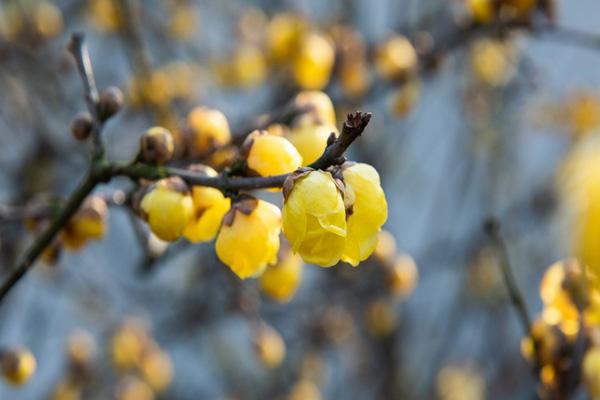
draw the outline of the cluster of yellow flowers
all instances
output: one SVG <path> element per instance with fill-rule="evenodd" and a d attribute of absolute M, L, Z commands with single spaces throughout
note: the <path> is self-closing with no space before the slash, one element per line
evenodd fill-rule
<path fill-rule="evenodd" d="M 481 24 L 486 24 L 491 23 L 499 19 L 504 19 L 511 20 L 515 19 L 520 20 L 527 20 L 531 18 L 532 14 L 541 3 L 536 0 L 465 0 L 465 5 L 470 18 L 474 21 Z"/>
<path fill-rule="evenodd" d="M 300 168 L 316 160 L 324 152 L 329 136 L 334 132 L 335 113 L 330 99 L 323 92 L 302 92 L 292 101 L 294 106 L 308 110 L 293 121 L 290 126 L 274 125 L 263 131 L 255 131 L 248 135 L 241 148 L 240 160 L 244 163 L 246 174 L 266 177 L 276 175 L 291 174 L 285 184 L 283 212 L 275 205 L 246 194 L 236 195 L 231 199 L 215 188 L 199 186 L 188 187 L 180 178 L 174 177 L 158 181 L 145 187 L 138 209 L 141 215 L 158 238 L 165 241 L 173 241 L 182 236 L 194 243 L 215 240 L 215 249 L 219 259 L 241 278 L 264 276 L 260 285 L 267 294 L 282 302 L 289 299 L 299 284 L 301 267 L 301 261 L 287 250 L 280 251 L 280 234 L 282 230 L 290 245 L 292 252 L 299 254 L 304 261 L 326 267 L 334 265 L 341 260 L 356 265 L 367 258 L 376 248 L 379 229 L 387 219 L 387 205 L 378 174 L 374 168 L 365 164 L 348 162 L 334 169 L 326 171 Z M 190 112 L 187 119 L 187 152 L 193 157 L 212 154 L 230 143 L 232 137 L 226 117 L 219 111 L 198 106 Z M 163 164 L 173 156 L 173 143 L 166 129 L 155 127 L 147 131 L 141 138 L 142 157 L 145 162 Z M 210 177 L 217 177 L 217 172 L 209 166 L 196 164 L 189 169 Z"/>
<path fill-rule="evenodd" d="M 227 86 L 238 87 L 251 87 L 262 83 L 267 76 L 269 69 L 292 77 L 297 87 L 306 90 L 320 90 L 330 83 L 334 70 L 344 96 L 351 98 L 359 98 L 367 92 L 373 79 L 371 65 L 382 79 L 394 81 L 401 84 L 393 96 L 393 111 L 402 116 L 406 114 L 419 97 L 419 87 L 417 78 L 418 54 L 413 45 L 405 36 L 397 35 L 388 38 L 378 45 L 372 60 L 362 35 L 357 30 L 347 25 L 335 24 L 326 29 L 317 28 L 300 16 L 292 13 L 278 13 L 269 18 L 260 10 L 249 7 L 241 16 L 238 26 L 240 42 L 233 52 L 227 57 L 215 63 L 215 72 L 221 83 Z"/>
<path fill-rule="evenodd" d="M 44 1 L 26 2 L 19 4 L 16 2 L 7 2 L 0 6 L 0 40 L 10 41 L 19 37 L 23 37 L 35 43 L 40 40 L 46 40 L 54 38 L 62 32 L 63 28 L 63 16 L 60 8 L 50 1 L 42 0 Z"/>
<path fill-rule="evenodd" d="M 173 368 L 170 358 L 151 337 L 147 328 L 141 320 L 129 317 L 111 334 L 108 346 L 108 352 L 118 378 L 115 389 L 114 398 L 118 400 L 153 400 L 170 385 L 173 374 Z M 95 339 L 89 332 L 82 330 L 77 330 L 69 337 L 66 348 L 67 362 L 65 373 L 56 384 L 50 398 L 54 400 L 76 400 L 85 398 L 87 392 L 95 379 L 93 374 L 94 364 L 97 360 L 97 345 Z"/>
<path fill-rule="evenodd" d="M 521 350 L 525 358 L 532 362 L 538 372 L 542 384 L 541 391 L 556 394 L 567 394 L 573 390 L 573 378 L 582 372 L 587 390 L 594 399 L 600 395 L 600 391 L 597 383 L 600 377 L 600 359 L 597 355 L 600 351 L 600 344 L 598 340 L 600 332 L 600 289 L 598 277 L 593 271 L 574 260 L 565 260 L 552 265 L 546 270 L 540 286 L 540 294 L 544 307 L 539 317 L 532 325 L 530 335 L 522 339 Z M 585 353 L 584 362 L 576 361 Z"/>

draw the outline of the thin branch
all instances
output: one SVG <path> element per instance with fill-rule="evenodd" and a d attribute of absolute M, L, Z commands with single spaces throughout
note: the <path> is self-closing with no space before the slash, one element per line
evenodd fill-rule
<path fill-rule="evenodd" d="M 104 146 L 102 140 L 101 132 L 103 128 L 103 122 L 99 117 L 99 95 L 96 84 L 88 49 L 84 41 L 85 37 L 83 33 L 73 33 L 71 37 L 68 47 L 76 63 L 84 88 L 84 95 L 88 109 L 93 118 L 93 122 L 91 135 L 93 143 L 93 159 L 100 159 L 104 157 Z"/>
<path fill-rule="evenodd" d="M 127 176 L 133 179 L 145 179 L 154 180 L 172 176 L 178 176 L 191 185 L 212 187 L 225 191 L 248 190 L 282 187 L 289 174 L 261 177 L 233 177 L 223 174 L 216 177 L 211 177 L 192 171 L 170 167 L 157 167 L 139 163 L 120 165 L 111 165 L 110 175 L 114 176 L 119 175 Z M 348 114 L 340 135 L 334 140 L 334 134 L 321 157 L 308 167 L 315 169 L 325 169 L 333 165 L 337 165 L 344 161 L 343 154 L 347 149 L 362 133 L 371 119 L 371 113 L 357 112 Z"/>
<path fill-rule="evenodd" d="M 92 191 L 99 182 L 94 175 L 90 174 L 80 183 L 78 188 L 72 193 L 65 205 L 50 224 L 44 230 L 37 238 L 7 279 L 0 288 L 0 304 L 7 294 L 14 286 L 27 272 L 42 253 L 52 242 L 62 228 L 67 224 L 70 219 L 77 211 L 85 199 Z"/>
<path fill-rule="evenodd" d="M 500 232 L 500 228 L 498 223 L 495 219 L 491 218 L 484 223 L 484 229 L 499 253 L 500 258 L 499 262 L 504 282 L 508 292 L 510 299 L 518 314 L 524 331 L 526 335 L 530 335 L 532 323 L 523 295 L 519 289 L 511 267 L 506 244 Z"/>

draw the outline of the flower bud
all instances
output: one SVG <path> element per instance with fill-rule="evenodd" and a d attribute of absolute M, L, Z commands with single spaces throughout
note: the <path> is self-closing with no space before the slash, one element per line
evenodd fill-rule
<path fill-rule="evenodd" d="M 377 48 L 375 62 L 378 73 L 385 79 L 392 80 L 404 80 L 414 74 L 416 70 L 418 60 L 416 51 L 413 45 L 406 37 L 399 35 L 387 40 Z"/>
<path fill-rule="evenodd" d="M 400 254 L 392 265 L 389 266 L 387 273 L 387 281 L 389 290 L 393 295 L 404 298 L 410 295 L 416 286 L 418 279 L 418 270 L 415 262 L 411 256 L 407 254 Z"/>
<path fill-rule="evenodd" d="M 294 252 L 299 253 L 305 262 L 327 267 L 336 264 L 340 259 L 345 248 L 346 228 L 346 214 L 342 196 L 330 172 L 312 171 L 292 175 L 286 182 L 284 186 L 283 229 L 286 237 L 290 243 Z"/>
<path fill-rule="evenodd" d="M 279 236 L 281 229 L 281 212 L 276 206 L 270 203 L 250 197 L 246 197 L 232 205 L 231 209 L 225 216 L 216 240 L 215 247 L 218 258 L 232 270 L 241 279 L 261 274 L 268 264 L 272 264 L 276 262 L 280 243 Z"/>
<path fill-rule="evenodd" d="M 106 231 L 108 210 L 106 202 L 102 197 L 95 195 L 90 195 L 84 202 L 80 208 L 66 225 L 61 232 L 61 239 L 64 246 L 67 250 L 78 250 L 84 246 L 89 240 L 98 240 L 104 237 Z"/>
<path fill-rule="evenodd" d="M 276 64 L 279 64 L 288 60 L 296 50 L 303 32 L 305 28 L 304 23 L 298 16 L 286 13 L 281 13 L 274 16 L 269 22 L 267 26 L 265 39 L 270 61 Z"/>
<path fill-rule="evenodd" d="M 145 326 L 139 321 L 135 319 L 128 319 L 116 330 L 111 339 L 110 344 L 110 352 L 113 364 L 120 370 L 126 370 L 135 367 L 140 361 L 142 357 L 144 349 L 147 345 L 150 339 Z"/>
<path fill-rule="evenodd" d="M 34 373 L 36 369 L 36 360 L 32 353 L 26 348 L 19 347 L 1 351 L 0 356 L 0 366 L 3 376 L 8 383 L 15 386 L 20 386 L 26 383 Z"/>
<path fill-rule="evenodd" d="M 366 311 L 365 320 L 366 327 L 372 335 L 379 337 L 386 337 L 392 333 L 396 326 L 396 315 L 392 305 L 385 301 L 380 299 L 369 304 Z"/>
<path fill-rule="evenodd" d="M 466 0 L 465 3 L 466 8 L 472 19 L 476 22 L 482 24 L 490 23 L 493 19 L 495 14 L 494 6 L 495 7 L 493 0 Z"/>
<path fill-rule="evenodd" d="M 285 358 L 286 350 L 285 342 L 279 333 L 274 329 L 263 322 L 257 330 L 254 340 L 254 346 L 257 357 L 267 368 L 275 368 L 279 366 Z"/>
<path fill-rule="evenodd" d="M 292 253 L 291 249 L 287 248 L 280 252 L 277 263 L 269 266 L 261 276 L 259 280 L 260 289 L 265 294 L 279 302 L 283 303 L 289 301 L 294 295 L 302 280 L 303 263 L 301 257 Z"/>
<path fill-rule="evenodd" d="M 162 127 L 157 126 L 147 130 L 142 136 L 140 140 L 141 155 L 145 162 L 158 165 L 166 163 L 172 158 L 174 150 L 174 142 L 173 137 L 170 131 Z"/>
<path fill-rule="evenodd" d="M 190 130 L 192 142 L 191 145 L 194 151 L 198 154 L 204 154 L 218 147 L 224 146 L 230 142 L 231 136 L 229 125 L 225 115 L 220 111 L 199 106 L 195 108 L 188 114 L 187 123 Z"/>
<path fill-rule="evenodd" d="M 95 355 L 96 349 L 96 345 L 93 337 L 88 331 L 78 330 L 69 337 L 67 345 L 67 351 L 68 357 L 72 365 L 78 367 L 85 367 L 89 365 Z"/>
<path fill-rule="evenodd" d="M 321 400 L 322 398 L 321 394 L 316 384 L 309 380 L 305 379 L 301 379 L 293 385 L 289 394 L 286 400 Z"/>
<path fill-rule="evenodd" d="M 149 188 L 141 202 L 141 208 L 144 218 L 148 223 L 151 230 L 159 239 L 166 241 L 175 241 L 181 236 L 187 227 L 192 222 L 194 208 L 192 198 L 186 185 L 180 178 L 174 177 L 159 181 Z"/>
<path fill-rule="evenodd" d="M 302 91 L 295 96 L 293 103 L 299 109 L 307 109 L 307 112 L 300 117 L 302 120 L 300 124 L 307 122 L 311 124 L 336 126 L 336 121 L 335 110 L 332 102 L 328 95 L 321 91 Z M 305 121 L 307 116 L 309 120 Z M 298 125 L 297 121 L 294 122 Z"/>
<path fill-rule="evenodd" d="M 379 231 L 387 218 L 387 204 L 378 173 L 372 166 L 363 163 L 349 164 L 344 165 L 342 172 L 346 193 L 346 197 L 353 200 L 348 211 L 346 244 L 342 259 L 354 266 L 369 257 L 377 245 Z"/>
<path fill-rule="evenodd" d="M 143 354 L 140 360 L 139 365 L 140 370 L 144 379 L 155 392 L 162 392 L 169 386 L 172 380 L 173 372 L 173 367 L 170 357 L 159 349 L 155 348 L 152 348 Z"/>
<path fill-rule="evenodd" d="M 327 145 L 328 140 L 332 132 L 337 134 L 337 129 L 331 125 L 324 125 L 304 124 L 296 127 L 288 134 L 287 138 L 297 149 L 302 158 L 303 166 L 306 166 L 317 160 L 323 153 Z"/>
<path fill-rule="evenodd" d="M 194 216 L 191 223 L 187 226 L 184 232 L 184 236 L 193 243 L 209 241 L 215 238 L 224 216 L 230 208 L 231 202 L 229 198 L 224 196 L 222 192 L 218 189 L 204 186 L 192 186 L 192 197 L 194 208 Z M 190 167 L 193 170 L 204 174 L 207 176 L 217 176 L 217 172 L 210 167 L 199 165 Z"/>
<path fill-rule="evenodd" d="M 93 129 L 93 119 L 91 115 L 87 112 L 79 112 L 72 121 L 70 125 L 71 132 L 74 137 L 78 140 L 83 140 L 87 139 L 90 135 Z"/>
<path fill-rule="evenodd" d="M 114 86 L 110 86 L 100 92 L 98 102 L 98 117 L 101 121 L 105 121 L 113 116 L 122 108 L 123 104 L 123 95 L 122 91 L 118 88 Z"/>
<path fill-rule="evenodd" d="M 298 86 L 304 89 L 322 89 L 329 81 L 333 66 L 335 57 L 335 51 L 332 44 L 328 38 L 320 34 L 312 32 L 306 35 L 302 38 L 298 52 L 294 58 L 292 67 L 293 75 Z"/>
<path fill-rule="evenodd" d="M 243 149 L 245 154 L 247 166 L 251 171 L 261 176 L 267 176 L 291 173 L 301 166 L 302 162 L 302 158 L 298 151 L 285 137 L 269 135 L 264 131 L 254 131 L 244 140 Z"/>

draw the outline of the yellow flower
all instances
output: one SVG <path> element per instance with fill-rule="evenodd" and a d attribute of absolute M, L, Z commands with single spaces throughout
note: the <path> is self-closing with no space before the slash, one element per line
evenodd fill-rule
<path fill-rule="evenodd" d="M 180 237 L 188 225 L 192 222 L 194 209 L 192 198 L 186 185 L 180 178 L 169 178 L 156 182 L 143 197 L 141 204 L 141 208 L 152 232 L 160 239 L 166 241 L 174 241 Z"/>
<path fill-rule="evenodd" d="M 34 373 L 36 369 L 36 360 L 32 353 L 27 348 L 12 348 L 1 352 L 0 359 L 0 367 L 5 380 L 10 384 L 16 386 L 20 386 L 26 383 Z"/>
<path fill-rule="evenodd" d="M 336 264 L 340 259 L 345 248 L 346 228 L 346 216 L 344 202 L 336 184 L 329 172 L 317 171 L 312 171 L 288 180 L 284 192 L 286 197 L 283 209 L 283 230 L 294 251 L 300 254 L 304 261 L 326 267 Z"/>
<path fill-rule="evenodd" d="M 306 123 L 321 125 L 325 124 L 333 126 L 336 126 L 336 121 L 335 110 L 332 102 L 328 95 L 321 91 L 303 91 L 298 93 L 294 99 L 294 105 L 299 109 L 310 108 L 309 111 L 301 116 L 300 124 Z M 303 117 L 308 117 L 308 120 Z"/>
<path fill-rule="evenodd" d="M 116 400 L 154 400 L 155 396 L 153 390 L 147 383 L 136 377 L 128 376 L 119 383 L 116 396 Z"/>
<path fill-rule="evenodd" d="M 514 75 L 516 68 L 516 60 L 517 54 L 514 47 L 509 43 L 496 40 L 486 39 L 481 39 L 473 44 L 470 54 L 470 60 L 471 68 L 475 77 L 482 82 L 494 87 L 501 86 L 507 83 Z"/>
<path fill-rule="evenodd" d="M 362 163 L 357 163 L 343 168 L 342 174 L 344 179 L 347 202 L 351 206 L 347 223 L 347 235 L 344 253 L 341 259 L 355 266 L 369 257 L 376 247 L 378 239 L 378 234 L 387 217 L 387 204 L 378 173 L 372 166 Z"/>
<path fill-rule="evenodd" d="M 254 340 L 254 346 L 257 357 L 266 367 L 273 368 L 278 367 L 282 362 L 285 357 L 286 351 L 286 347 L 282 337 L 276 330 L 266 324 L 262 323 L 257 330 Z"/>
<path fill-rule="evenodd" d="M 537 5 L 537 0 L 504 0 L 502 5 L 503 11 L 508 15 L 512 17 L 525 18 L 529 17 L 531 13 Z"/>
<path fill-rule="evenodd" d="M 281 229 L 281 212 L 276 206 L 270 203 L 252 198 L 246 198 L 232 205 L 231 209 L 225 216 L 216 240 L 215 249 L 218 257 L 225 264 L 239 277 L 243 279 L 261 274 L 268 264 L 272 264 L 276 262 L 280 243 L 279 236 Z"/>
<path fill-rule="evenodd" d="M 266 31 L 266 45 L 270 59 L 275 63 L 280 63 L 288 60 L 296 50 L 302 34 L 305 28 L 304 23 L 298 16 L 287 13 L 282 13 L 274 16 L 268 23 Z"/>
<path fill-rule="evenodd" d="M 93 25 L 99 30 L 105 32 L 116 32 L 123 24 L 123 19 L 116 3 L 112 0 L 92 0 L 90 3 L 89 16 Z"/>
<path fill-rule="evenodd" d="M 327 145 L 327 141 L 331 133 L 337 133 L 337 129 L 331 125 L 326 125 L 304 124 L 296 127 L 288 134 L 287 139 L 296 147 L 302 158 L 302 162 L 304 166 L 308 165 L 315 161 L 321 156 Z"/>
<path fill-rule="evenodd" d="M 128 319 L 118 329 L 113 335 L 110 342 L 110 353 L 113 364 L 120 370 L 125 370 L 130 369 L 138 365 L 142 357 L 144 349 L 150 340 L 145 327 L 140 321 L 133 319 Z"/>
<path fill-rule="evenodd" d="M 312 32 L 303 37 L 300 46 L 293 63 L 293 74 L 296 82 L 302 89 L 321 89 L 328 83 L 334 63 L 335 53 L 333 46 L 328 38 L 320 34 Z"/>
<path fill-rule="evenodd" d="M 417 66 L 417 54 L 415 49 L 411 42 L 404 36 L 395 36 L 378 46 L 375 59 L 375 63 L 378 73 L 385 79 L 405 79 L 414 73 Z"/>
<path fill-rule="evenodd" d="M 590 348 L 585 354 L 582 366 L 584 383 L 588 392 L 594 399 L 600 397 L 600 347 L 595 346 Z"/>
<path fill-rule="evenodd" d="M 571 232 L 569 236 L 573 253 L 580 259 L 583 265 L 588 265 L 594 274 L 600 275 L 600 248 L 597 240 L 600 235 L 600 138 L 588 136 L 577 144 L 563 163 L 559 176 L 559 191 L 564 214 L 572 225 Z"/>
<path fill-rule="evenodd" d="M 232 59 L 228 64 L 231 69 L 231 74 L 233 78 L 235 86 L 242 87 L 253 87 L 263 82 L 267 73 L 267 68 L 265 56 L 260 48 L 252 44 L 242 44 L 235 52 Z"/>
<path fill-rule="evenodd" d="M 387 274 L 387 282 L 389 289 L 392 294 L 401 298 L 404 298 L 410 295 L 416 286 L 418 279 L 418 270 L 414 260 L 409 254 L 399 254 L 393 264 L 390 265 Z"/>
<path fill-rule="evenodd" d="M 194 219 L 186 228 L 183 235 L 190 241 L 195 243 L 199 242 L 210 241 L 216 236 L 222 221 L 223 217 L 230 208 L 230 199 L 224 196 L 222 192 L 215 188 L 200 186 L 194 186 L 192 189 L 192 197 L 194 208 Z M 217 172 L 210 167 L 202 166 L 202 172 L 209 176 L 217 176 Z"/>
<path fill-rule="evenodd" d="M 63 17 L 60 8 L 48 1 L 40 1 L 33 7 L 31 18 L 36 30 L 42 37 L 49 38 L 57 36 L 63 29 Z"/>
<path fill-rule="evenodd" d="M 63 229 L 61 233 L 61 240 L 67 250 L 77 250 L 84 246 L 90 240 L 96 240 L 100 239 L 105 235 L 107 222 L 106 224 L 108 209 L 105 200 L 98 196 L 89 196 L 80 209 L 71 219 Z"/>
<path fill-rule="evenodd" d="M 230 142 L 231 136 L 229 125 L 225 115 L 220 111 L 199 106 L 195 108 L 188 114 L 187 121 L 189 127 L 191 131 L 192 139 L 192 145 L 195 151 L 199 154 L 203 154 L 211 150 L 216 147 L 224 146 Z"/>
<path fill-rule="evenodd" d="M 156 348 L 152 348 L 144 354 L 140 360 L 139 367 L 144 379 L 155 392 L 160 392 L 166 389 L 171 384 L 173 373 L 173 368 L 171 360 L 167 354 Z"/>
<path fill-rule="evenodd" d="M 466 7 L 471 16 L 473 20 L 479 23 L 483 24 L 491 22 L 494 17 L 494 5 L 492 0 L 466 0 Z"/>
<path fill-rule="evenodd" d="M 289 250 L 283 251 L 276 264 L 268 267 L 260 278 L 259 283 L 261 291 L 272 298 L 282 303 L 290 300 L 296 292 L 302 279 L 303 263 L 301 257 Z"/>
<path fill-rule="evenodd" d="M 302 158 L 297 149 L 286 139 L 280 136 L 269 135 L 266 131 L 254 131 L 248 136 L 243 145 L 246 155 L 246 161 L 249 169 L 261 176 L 266 176 L 283 174 L 293 172 L 302 165 Z"/>

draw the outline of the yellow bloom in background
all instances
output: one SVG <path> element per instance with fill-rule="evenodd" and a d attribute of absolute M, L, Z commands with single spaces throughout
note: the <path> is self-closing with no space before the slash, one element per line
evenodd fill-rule
<path fill-rule="evenodd" d="M 579 137 L 592 133 L 600 127 L 600 99 L 593 93 L 585 91 L 579 91 L 571 95 L 564 108 L 565 118 L 564 123 L 573 135 Z"/>
<path fill-rule="evenodd" d="M 123 19 L 116 3 L 114 0 L 93 0 L 89 2 L 89 16 L 93 25 L 100 31 L 109 33 L 111 32 L 115 32 L 123 25 Z"/>
<path fill-rule="evenodd" d="M 301 176 L 297 177 L 293 183 L 291 190 L 283 189 L 286 196 L 283 208 L 283 229 L 286 237 L 290 243 L 294 252 L 299 253 L 305 262 L 327 267 L 336 264 L 340 259 L 344 251 L 347 231 L 345 206 L 341 195 L 330 173 L 321 171 L 311 171 Z"/>
<path fill-rule="evenodd" d="M 267 68 L 265 56 L 260 48 L 252 44 L 244 44 L 237 48 L 230 63 L 231 72 L 235 86 L 247 88 L 256 86 L 263 82 L 267 74 Z"/>
<path fill-rule="evenodd" d="M 194 243 L 209 241 L 215 238 L 221 224 L 223 217 L 230 208 L 231 202 L 229 198 L 225 197 L 219 189 L 201 186 L 194 186 L 192 189 L 192 197 L 194 208 L 194 216 L 192 222 L 188 225 L 184 231 L 184 236 L 190 241 Z M 210 167 L 202 166 L 202 171 L 208 176 L 217 176 L 217 172 Z"/>
<path fill-rule="evenodd" d="M 158 349 L 154 348 L 144 353 L 140 360 L 139 367 L 143 378 L 155 392 L 162 392 L 170 385 L 173 375 L 173 368 L 170 356 Z"/>
<path fill-rule="evenodd" d="M 517 51 L 511 43 L 497 40 L 487 39 L 480 39 L 474 43 L 470 51 L 470 60 L 471 68 L 475 77 L 480 81 L 493 87 L 501 86 L 507 83 L 515 74 L 517 62 Z"/>
<path fill-rule="evenodd" d="M 389 289 L 392 294 L 401 298 L 404 298 L 410 295 L 413 291 L 417 284 L 419 276 L 417 266 L 413 258 L 407 254 L 401 254 L 397 256 L 395 261 L 389 267 L 387 274 L 387 282 Z"/>
<path fill-rule="evenodd" d="M 63 28 L 63 17 L 60 9 L 52 3 L 48 1 L 38 1 L 34 6 L 31 17 L 36 30 L 40 35 L 46 38 L 51 38 L 56 36 L 62 32 Z"/>
<path fill-rule="evenodd" d="M 514 18 L 528 18 L 535 8 L 538 1 L 536 0 L 503 0 L 502 5 L 502 11 L 504 14 Z"/>
<path fill-rule="evenodd" d="M 293 75 L 298 86 L 304 89 L 322 89 L 329 81 L 333 67 L 335 56 L 335 51 L 331 42 L 327 37 L 318 33 L 314 32 L 308 34 L 302 38 L 298 52 L 293 61 Z"/>
<path fill-rule="evenodd" d="M 274 16 L 269 22 L 266 29 L 266 46 L 270 61 L 277 64 L 287 61 L 295 52 L 301 37 L 305 29 L 305 23 L 298 16 L 288 13 L 282 13 Z"/>
<path fill-rule="evenodd" d="M 109 351 L 112 361 L 116 368 L 123 370 L 132 369 L 138 365 L 142 357 L 145 348 L 148 344 L 150 340 L 149 335 L 144 325 L 139 321 L 135 319 L 128 319 L 115 331 L 110 341 L 109 347 Z"/>
<path fill-rule="evenodd" d="M 376 248 L 378 240 L 378 235 L 387 218 L 387 204 L 378 173 L 372 166 L 362 163 L 357 163 L 343 168 L 342 172 L 346 189 L 346 197 L 351 204 L 347 224 L 347 233 L 345 247 L 342 260 L 355 266 L 370 256 Z"/>
<path fill-rule="evenodd" d="M 448 365 L 440 370 L 436 378 L 436 392 L 439 400 L 484 400 L 486 397 L 486 388 L 484 378 L 478 370 L 472 367 L 456 365 Z"/>
<path fill-rule="evenodd" d="M 289 301 L 295 294 L 302 280 L 303 264 L 301 257 L 289 250 L 279 251 L 281 253 L 276 264 L 269 266 L 261 276 L 259 280 L 259 284 L 261 291 L 265 294 L 281 303 Z"/>
<path fill-rule="evenodd" d="M 582 364 L 583 380 L 588 393 L 591 397 L 595 399 L 600 397 L 600 347 L 594 346 L 587 350 Z"/>
<path fill-rule="evenodd" d="M 246 156 L 247 168 L 261 176 L 268 176 L 289 173 L 294 171 L 302 165 L 302 157 L 292 143 L 285 138 L 280 136 L 269 135 L 266 131 L 254 131 L 248 136 L 243 145 Z"/>
<path fill-rule="evenodd" d="M 600 236 L 600 138 L 588 136 L 575 145 L 561 166 L 558 177 L 558 186 L 561 202 L 563 206 L 563 214 L 570 224 L 569 238 L 572 252 L 583 264 L 588 266 L 595 275 L 600 275 L 600 248 L 598 240 Z"/>
<path fill-rule="evenodd" d="M 230 142 L 231 136 L 229 125 L 225 115 L 220 111 L 199 106 L 195 108 L 188 114 L 187 123 L 190 129 L 192 138 L 192 146 L 198 154 L 204 154 L 216 147 L 224 146 Z"/>
<path fill-rule="evenodd" d="M 317 160 L 323 153 L 327 145 L 327 141 L 331 133 L 333 132 L 337 134 L 337 129 L 332 125 L 322 125 L 306 124 L 295 127 L 287 136 L 287 139 L 294 145 L 302 157 L 302 162 L 304 166 L 308 165 Z"/>
<path fill-rule="evenodd" d="M 218 258 L 225 264 L 239 277 L 243 279 L 261 274 L 268 264 L 276 263 L 280 243 L 279 236 L 281 229 L 281 213 L 278 207 L 268 202 L 252 198 L 248 198 L 234 204 L 231 209 L 225 216 L 216 240 L 215 247 Z"/>
<path fill-rule="evenodd" d="M 384 337 L 390 335 L 394 330 L 397 324 L 397 319 L 395 311 L 390 303 L 382 299 L 378 299 L 370 303 L 366 309 L 365 320 L 365 326 L 372 335 L 379 337 Z"/>
<path fill-rule="evenodd" d="M 415 49 L 411 42 L 405 37 L 400 35 L 389 39 L 380 45 L 376 50 L 375 65 L 379 75 L 386 79 L 406 79 L 416 71 L 418 61 L 418 57 Z"/>
<path fill-rule="evenodd" d="M 119 383 L 118 388 L 116 395 L 116 400 L 154 400 L 155 396 L 153 391 L 151 387 L 145 382 L 138 378 L 131 376 L 127 376 Z"/>
<path fill-rule="evenodd" d="M 303 91 L 298 93 L 294 99 L 294 105 L 299 108 L 309 108 L 311 110 L 301 116 L 299 121 L 295 120 L 296 124 L 301 125 L 305 123 L 311 124 L 336 126 L 336 118 L 334 106 L 331 100 L 327 94 L 321 91 Z"/>
<path fill-rule="evenodd" d="M 414 107 L 421 95 L 421 86 L 419 80 L 412 79 L 406 82 L 394 91 L 391 103 L 391 110 L 396 117 L 405 117 Z"/>
<path fill-rule="evenodd" d="M 301 379 L 293 385 L 286 399 L 287 400 L 321 400 L 322 398 L 321 394 L 317 385 L 313 381 L 306 379 Z"/>
<path fill-rule="evenodd" d="M 169 178 L 156 182 L 144 196 L 141 202 L 141 208 L 152 232 L 160 239 L 166 241 L 175 241 L 181 236 L 189 224 L 193 221 L 194 211 L 194 205 L 188 189 L 184 182 L 179 178 Z"/>
<path fill-rule="evenodd" d="M 5 380 L 10 384 L 16 386 L 20 386 L 26 383 L 34 373 L 36 369 L 36 360 L 32 353 L 26 348 L 19 347 L 3 350 L 0 353 L 0 369 Z"/>
<path fill-rule="evenodd" d="M 279 333 L 274 328 L 262 322 L 257 330 L 254 339 L 254 347 L 257 357 L 262 364 L 269 368 L 276 368 L 283 362 L 286 352 L 285 342 Z"/>
<path fill-rule="evenodd" d="M 87 198 L 81 207 L 66 225 L 61 232 L 61 239 L 63 244 L 66 249 L 75 251 L 80 249 L 90 240 L 98 240 L 104 237 L 106 231 L 108 208 L 105 200 L 99 196 L 92 195 Z"/>
<path fill-rule="evenodd" d="M 494 5 L 492 0 L 466 0 L 465 3 L 467 9 L 473 20 L 479 23 L 483 24 L 488 23 L 492 21 L 494 17 Z"/>

